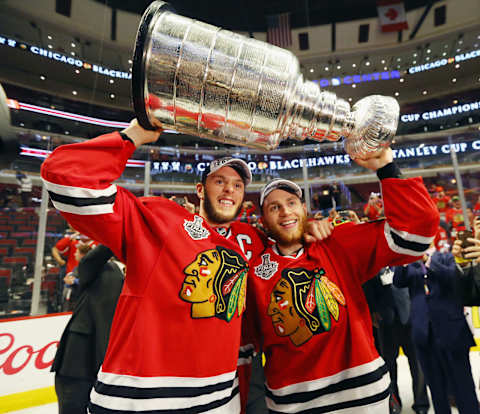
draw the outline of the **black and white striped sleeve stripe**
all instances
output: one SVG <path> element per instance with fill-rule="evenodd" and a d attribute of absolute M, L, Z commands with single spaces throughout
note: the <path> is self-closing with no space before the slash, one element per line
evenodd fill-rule
<path fill-rule="evenodd" d="M 60 211 L 80 215 L 93 215 L 113 213 L 113 207 L 118 188 L 113 184 L 104 189 L 93 189 L 76 187 L 52 183 L 44 179 L 43 181 L 47 189 L 54 206 Z"/>
<path fill-rule="evenodd" d="M 434 239 L 434 236 L 430 237 L 426 237 L 406 232 L 407 231 L 400 231 L 393 228 L 386 221 L 384 227 L 384 232 L 387 243 L 391 250 L 399 254 L 415 256 L 422 256 L 424 253 L 430 246 Z"/>

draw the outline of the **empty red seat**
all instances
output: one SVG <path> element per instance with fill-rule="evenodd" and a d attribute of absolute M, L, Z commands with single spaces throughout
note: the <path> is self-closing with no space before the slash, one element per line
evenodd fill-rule
<path fill-rule="evenodd" d="M 17 244 L 17 240 L 15 239 L 0 239 L 0 246 L 16 246 Z"/>
<path fill-rule="evenodd" d="M 19 264 L 26 265 L 28 262 L 28 258 L 24 256 L 12 256 L 8 257 L 4 257 L 2 261 L 2 263 L 7 264 Z"/>

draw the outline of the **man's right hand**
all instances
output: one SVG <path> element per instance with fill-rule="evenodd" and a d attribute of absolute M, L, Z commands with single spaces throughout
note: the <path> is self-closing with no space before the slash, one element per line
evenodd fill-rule
<path fill-rule="evenodd" d="M 156 142 L 163 130 L 159 128 L 158 130 L 154 131 L 145 130 L 138 124 L 137 119 L 133 119 L 128 127 L 121 131 L 130 138 L 134 143 L 137 148 L 144 144 Z"/>

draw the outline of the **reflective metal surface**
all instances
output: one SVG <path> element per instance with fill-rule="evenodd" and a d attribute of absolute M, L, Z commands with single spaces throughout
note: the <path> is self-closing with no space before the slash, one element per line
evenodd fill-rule
<path fill-rule="evenodd" d="M 135 111 L 140 124 L 145 128 L 152 129 L 161 124 L 165 128 L 172 128 L 184 133 L 235 145 L 273 149 L 286 137 L 301 140 L 311 138 L 320 141 L 326 139 L 335 141 L 344 136 L 347 141 L 345 147 L 352 157 L 362 156 L 390 143 L 395 133 L 398 119 L 398 105 L 393 98 L 374 96 L 361 100 L 351 112 L 349 103 L 332 93 L 320 90 L 315 83 L 303 80 L 296 57 L 286 50 L 175 14 L 166 3 L 157 1 L 149 7 L 142 18 L 137 37 L 133 68 L 133 94 Z"/>

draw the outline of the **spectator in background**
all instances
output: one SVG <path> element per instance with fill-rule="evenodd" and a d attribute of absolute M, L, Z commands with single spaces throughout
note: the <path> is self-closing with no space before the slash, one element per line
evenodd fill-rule
<path fill-rule="evenodd" d="M 396 287 L 408 287 L 412 301 L 411 308 L 412 337 L 422 369 L 431 392 L 432 400 L 436 414 L 450 414 L 449 390 L 454 396 L 460 414 L 480 414 L 469 358 L 470 347 L 476 345 L 463 313 L 463 306 L 458 294 L 455 261 L 452 254 L 436 252 L 433 245 L 423 259 L 409 265 L 396 267 L 393 282 Z"/>
<path fill-rule="evenodd" d="M 367 218 L 371 221 L 376 220 L 383 216 L 383 203 L 380 197 L 379 193 L 372 192 L 369 197 L 368 201 L 364 207 L 364 213 Z"/>
<path fill-rule="evenodd" d="M 31 196 L 32 188 L 32 182 L 29 176 L 19 170 L 16 174 L 16 179 L 19 186 L 18 192 L 22 201 L 22 207 L 30 207 Z"/>
<path fill-rule="evenodd" d="M 242 207 L 238 216 L 241 222 L 252 224 L 252 218 L 255 214 L 256 208 L 252 201 L 246 200 L 242 203 Z"/>
<path fill-rule="evenodd" d="M 74 308 L 77 300 L 79 296 L 79 284 L 78 265 L 71 272 L 66 275 L 64 279 L 65 285 L 65 293 L 63 311 L 72 311 Z M 77 245 L 75 253 L 75 260 L 79 263 L 86 254 L 93 248 L 90 244 L 81 243 Z"/>
<path fill-rule="evenodd" d="M 123 284 L 123 264 L 109 260 L 112 256 L 112 252 L 103 245 L 99 245 L 85 256 L 80 262 L 78 268 L 78 283 L 80 296 L 72 315 L 62 335 L 51 369 L 55 374 L 55 390 L 58 398 L 59 414 L 86 414 L 90 391 L 95 381 L 97 373 L 103 361 L 109 338 L 109 334 L 115 309 Z"/>
<path fill-rule="evenodd" d="M 479 194 L 476 202 L 473 208 L 473 211 L 474 215 L 480 215 L 480 194 Z"/>
<path fill-rule="evenodd" d="M 60 266 L 66 266 L 65 272 L 68 274 L 79 264 L 75 257 L 78 243 L 95 244 L 87 236 L 82 235 L 69 224 L 68 225 L 68 229 L 63 238 L 58 241 L 52 249 L 51 252 L 54 259 Z"/>
<path fill-rule="evenodd" d="M 448 253 L 450 250 L 450 240 L 448 232 L 445 227 L 445 223 L 441 222 L 438 230 L 434 240 L 434 243 L 436 250 L 442 253 Z"/>
<path fill-rule="evenodd" d="M 372 315 L 373 325 L 377 328 L 376 345 L 388 368 L 390 374 L 392 391 L 392 397 L 390 413 L 394 413 L 393 404 L 397 402 L 401 409 L 402 403 L 399 392 L 398 381 L 397 361 L 400 345 L 408 359 L 412 383 L 414 402 L 412 409 L 418 414 L 427 414 L 429 406 L 428 398 L 424 376 L 417 358 L 415 348 L 412 341 L 411 334 L 410 312 L 411 306 L 409 293 L 407 288 L 398 288 L 392 284 L 394 271 L 387 266 L 374 278 L 366 282 L 363 287 Z"/>
<path fill-rule="evenodd" d="M 435 195 L 432 199 L 437 207 L 438 210 L 441 215 L 442 219 L 444 219 L 444 216 L 449 207 L 450 200 L 449 196 L 445 194 L 444 188 L 442 186 L 438 186 L 437 188 L 436 186 L 436 193 Z"/>
<path fill-rule="evenodd" d="M 446 221 L 451 231 L 451 236 L 454 240 L 458 231 L 464 229 L 464 218 L 460 200 L 458 195 L 454 195 L 451 200 L 453 206 L 446 211 Z"/>

